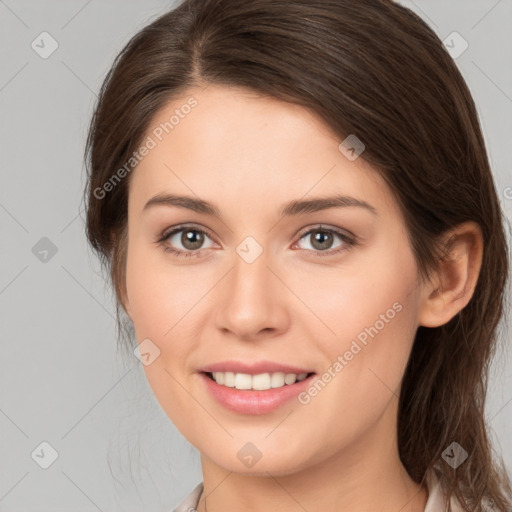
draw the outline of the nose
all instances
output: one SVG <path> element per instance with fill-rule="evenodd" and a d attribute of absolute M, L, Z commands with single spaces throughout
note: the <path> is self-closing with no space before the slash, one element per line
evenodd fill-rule
<path fill-rule="evenodd" d="M 216 317 L 217 327 L 226 334 L 230 333 L 236 338 L 248 341 L 277 336 L 288 329 L 290 321 L 290 311 L 287 306 L 291 294 L 282 281 L 284 276 L 278 277 L 279 271 L 272 267 L 265 251 L 253 262 L 246 261 L 236 253 L 233 268 L 223 280 L 222 285 L 219 289 L 217 313 Z"/>

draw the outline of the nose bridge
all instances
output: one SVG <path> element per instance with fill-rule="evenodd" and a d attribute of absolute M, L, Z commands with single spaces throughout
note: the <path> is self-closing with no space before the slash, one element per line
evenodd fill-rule
<path fill-rule="evenodd" d="M 242 242 L 236 249 L 237 256 L 234 259 L 234 266 L 232 274 L 232 280 L 233 292 L 236 294 L 242 293 L 244 297 L 249 291 L 253 297 L 262 296 L 268 291 L 271 286 L 269 282 L 272 275 L 268 268 L 271 263 L 267 252 L 258 244 L 258 248 L 246 242 Z"/>
<path fill-rule="evenodd" d="M 248 338 L 255 336 L 264 329 L 280 330 L 286 327 L 288 319 L 288 314 L 286 310 L 286 299 L 278 289 L 282 285 L 269 268 L 272 264 L 269 252 L 252 237 L 247 237 L 236 248 L 236 253 L 233 259 L 233 267 L 222 289 L 222 298 L 220 299 L 218 320 L 220 328 L 228 329 L 239 337 Z"/>

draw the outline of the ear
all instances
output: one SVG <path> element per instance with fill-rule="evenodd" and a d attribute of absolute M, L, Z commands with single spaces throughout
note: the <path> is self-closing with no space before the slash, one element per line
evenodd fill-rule
<path fill-rule="evenodd" d="M 421 294 L 421 301 L 418 315 L 418 322 L 420 326 L 431 327 L 438 327 L 447 323 L 468 304 L 473 294 L 478 278 L 481 266 L 483 253 L 483 238 L 480 226 L 474 222 L 465 222 L 450 230 L 442 236 L 442 242 L 446 248 L 446 254 L 439 262 L 438 270 L 434 278 L 425 285 Z"/>

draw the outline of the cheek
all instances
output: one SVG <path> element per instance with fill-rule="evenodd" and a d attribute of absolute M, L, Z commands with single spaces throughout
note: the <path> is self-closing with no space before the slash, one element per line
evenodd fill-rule
<path fill-rule="evenodd" d="M 150 250 L 142 244 L 129 244 L 127 257 L 126 276 L 126 286 L 130 309 L 130 315 L 134 326 L 137 342 L 141 343 L 148 338 L 151 342 L 144 342 L 152 354 L 158 354 L 150 363 L 143 366 L 146 376 L 156 398 L 167 411 L 172 404 L 163 404 L 167 396 L 179 393 L 171 376 L 176 374 L 172 362 L 184 361 L 184 354 L 179 353 L 183 344 L 171 343 L 172 338 L 179 330 L 180 324 L 174 327 L 185 312 L 181 312 L 184 303 L 188 302 L 184 296 L 189 292 L 187 287 L 183 287 L 176 275 L 171 277 L 162 266 L 158 252 L 154 247 Z"/>
<path fill-rule="evenodd" d="M 301 272 L 288 276 L 290 286 L 308 309 L 311 314 L 304 315 L 304 319 L 314 331 L 312 338 L 327 347 L 330 353 L 336 353 L 350 345 L 351 340 L 358 339 L 363 344 L 368 338 L 382 339 L 396 335 L 404 330 L 410 332 L 415 319 L 417 276 L 417 267 L 413 256 L 404 240 L 397 238 L 395 244 L 382 244 L 370 250 L 361 252 L 349 257 L 337 266 L 319 267 L 310 272 Z"/>
<path fill-rule="evenodd" d="M 142 338 L 153 338 L 160 341 L 170 335 L 173 327 L 187 312 L 198 299 L 199 287 L 195 285 L 191 278 L 195 280 L 197 276 L 193 273 L 184 272 L 177 268 L 172 268 L 166 260 L 166 254 L 163 249 L 152 247 L 145 247 L 142 241 L 138 246 L 136 242 L 129 245 L 127 257 L 126 278 L 126 286 L 132 319 L 140 342 Z"/>
<path fill-rule="evenodd" d="M 321 380 L 327 383 L 324 388 L 319 382 L 321 393 L 330 396 L 325 400 L 316 400 L 317 408 L 335 402 L 342 406 L 340 410 L 351 411 L 354 422 L 364 423 L 370 420 L 369 416 L 380 414 L 395 392 L 398 396 L 400 383 L 406 366 L 417 326 L 417 268 L 412 254 L 404 240 L 403 244 L 397 243 L 393 248 L 386 246 L 350 266 L 342 267 L 335 274 L 332 269 L 324 274 L 305 275 L 300 284 L 300 289 L 305 302 L 322 322 L 311 316 L 312 337 L 328 361 Z M 369 400 L 372 405 L 368 410 L 360 406 Z"/>
<path fill-rule="evenodd" d="M 190 284 L 190 276 L 186 277 L 186 273 L 171 269 L 170 265 L 165 263 L 165 253 L 134 244 L 128 248 L 126 274 L 126 285 L 132 318 L 138 344 L 147 338 L 158 348 L 159 354 L 151 363 L 143 366 L 144 372 L 156 398 L 178 429 L 187 429 L 187 418 L 194 416 L 194 403 L 182 385 L 185 381 L 187 355 L 194 343 L 192 334 L 185 332 L 189 329 L 187 313 L 199 299 L 198 294 L 202 291 Z M 193 343 L 188 343 L 189 338 Z"/>

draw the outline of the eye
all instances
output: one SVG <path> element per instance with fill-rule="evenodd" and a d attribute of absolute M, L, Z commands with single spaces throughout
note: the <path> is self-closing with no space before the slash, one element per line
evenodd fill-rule
<path fill-rule="evenodd" d="M 188 257 L 199 254 L 201 250 L 212 247 L 213 245 L 202 247 L 206 239 L 209 239 L 212 243 L 209 233 L 203 229 L 193 226 L 178 226 L 169 231 L 164 232 L 161 237 L 157 242 L 163 245 L 165 251 L 174 254 L 179 257 Z"/>
<path fill-rule="evenodd" d="M 324 227 L 325 226 L 318 226 L 302 234 L 298 243 L 302 240 L 306 240 L 309 238 L 312 249 L 306 248 L 306 250 L 316 252 L 318 256 L 331 255 L 348 249 L 356 244 L 355 237 L 349 235 L 337 229 Z M 335 246 L 336 237 L 340 242 Z"/>

